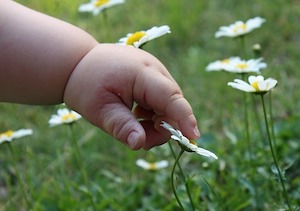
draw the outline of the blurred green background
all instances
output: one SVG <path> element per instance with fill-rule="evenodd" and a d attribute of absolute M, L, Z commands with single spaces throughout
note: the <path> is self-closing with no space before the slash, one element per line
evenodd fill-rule
<path fill-rule="evenodd" d="M 210 62 L 228 57 L 241 55 L 241 47 L 236 39 L 226 38 L 215 39 L 214 34 L 220 26 L 226 26 L 238 20 L 244 21 L 257 16 L 265 18 L 267 22 L 246 37 L 247 59 L 253 58 L 252 46 L 257 43 L 262 46 L 261 55 L 269 67 L 261 72 L 266 77 L 278 79 L 278 85 L 272 93 L 272 108 L 276 135 L 277 153 L 280 165 L 285 172 L 288 193 L 294 206 L 300 206 L 299 161 L 300 135 L 299 53 L 300 39 L 300 2 L 296 0 L 272 0 L 226 1 L 212 0 L 208 1 L 194 0 L 187 1 L 171 0 L 127 0 L 125 4 L 115 6 L 96 16 L 88 13 L 79 13 L 77 9 L 79 5 L 86 2 L 75 0 L 17 0 L 24 5 L 73 24 L 89 32 L 100 42 L 116 42 L 130 32 L 149 29 L 153 26 L 170 25 L 171 33 L 148 43 L 143 48 L 163 62 L 179 84 L 193 108 L 199 123 L 202 136 L 198 144 L 218 154 L 219 160 L 214 161 L 192 154 L 185 153 L 181 161 L 184 170 L 191 179 L 190 184 L 194 201 L 198 210 L 278 210 L 284 208 L 280 185 L 272 171 L 272 160 L 262 123 L 262 113 L 259 98 L 251 98 L 250 127 L 255 164 L 251 171 L 253 176 L 249 175 L 249 163 L 245 148 L 242 100 L 242 93 L 227 86 L 227 82 L 231 81 L 237 76 L 223 72 L 206 72 L 205 68 Z M 0 103 L 0 133 L 10 129 L 31 128 L 35 131 L 33 135 L 14 142 L 18 166 L 26 185 L 34 210 L 91 210 L 88 198 L 79 187 L 83 182 L 76 164 L 69 142 L 71 135 L 68 126 L 49 127 L 48 122 L 51 115 L 57 111 L 57 106 L 35 106 Z M 170 176 L 171 167 L 155 172 L 146 171 L 135 165 L 136 159 L 143 158 L 152 161 L 167 159 L 172 166 L 174 161 L 167 144 L 147 151 L 131 151 L 100 130 L 92 126 L 83 119 L 74 125 L 83 157 L 83 162 L 88 173 L 94 198 L 99 210 L 179 210 L 171 190 Z M 25 210 L 25 204 L 22 200 L 9 154 L 5 146 L 0 145 L 0 210 Z M 184 187 L 179 180 L 178 191 L 186 207 L 189 207 Z M 178 152 L 179 148 L 172 141 L 173 148 Z"/>

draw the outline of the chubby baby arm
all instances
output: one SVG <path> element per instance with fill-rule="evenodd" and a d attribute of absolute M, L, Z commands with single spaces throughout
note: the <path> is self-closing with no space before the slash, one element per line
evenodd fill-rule
<path fill-rule="evenodd" d="M 64 102 L 70 107 L 80 113 L 93 124 L 102 129 L 133 149 L 138 149 L 142 148 L 147 149 L 166 142 L 168 137 L 164 130 L 159 127 L 161 120 L 166 120 L 178 126 L 187 137 L 195 139 L 199 137 L 199 132 L 197 128 L 197 123 L 191 107 L 183 96 L 179 87 L 164 66 L 154 57 L 145 51 L 131 47 L 112 44 L 99 44 L 94 48 L 81 60 L 72 73 L 66 86 L 64 94 Z M 135 107 L 134 111 L 131 110 Z"/>
<path fill-rule="evenodd" d="M 92 36 L 75 26 L 30 9 L 10 0 L 0 0 L 0 101 L 7 102 L 45 105 L 50 104 L 57 104 L 64 101 L 70 107 L 80 113 L 89 121 L 102 129 L 133 149 L 147 149 L 163 143 L 168 140 L 167 132 L 159 126 L 162 119 L 176 125 L 189 138 L 194 139 L 199 136 L 196 125 L 196 120 L 193 114 L 191 107 L 184 98 L 179 87 L 163 65 L 154 57 L 144 51 L 131 47 L 112 44 L 99 44 Z"/>
<path fill-rule="evenodd" d="M 95 47 L 98 43 L 92 36 L 75 26 L 68 23 L 33 10 L 10 0 L 0 0 L 0 98 L 0 102 L 8 102 L 45 105 L 48 104 L 57 104 L 62 102 L 64 89 L 67 81 L 71 73 L 78 63 L 89 51 Z"/>

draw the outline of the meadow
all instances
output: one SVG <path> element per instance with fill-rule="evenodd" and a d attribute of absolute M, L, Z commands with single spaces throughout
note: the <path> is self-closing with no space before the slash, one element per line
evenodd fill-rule
<path fill-rule="evenodd" d="M 177 193 L 186 210 L 300 210 L 300 93 L 299 49 L 300 43 L 300 2 L 296 0 L 272 0 L 226 1 L 212 0 L 208 1 L 194 0 L 186 1 L 172 0 L 128 0 L 123 4 L 110 8 L 96 16 L 89 13 L 78 13 L 79 4 L 88 3 L 78 0 L 16 0 L 22 4 L 75 25 L 90 33 L 100 42 L 115 43 L 128 33 L 163 25 L 169 25 L 172 32 L 146 44 L 142 49 L 157 57 L 165 65 L 181 87 L 185 96 L 192 106 L 199 123 L 202 136 L 197 142 L 200 146 L 213 152 L 218 156 L 218 160 L 209 159 L 193 153 L 184 153 L 179 162 L 186 175 L 191 197 L 187 195 L 186 186 L 179 176 L 175 175 Z M 0 145 L 0 210 L 11 211 L 28 209 L 20 189 L 19 182 L 15 171 L 19 171 L 25 186 L 25 191 L 33 211 L 78 210 L 137 210 L 142 211 L 167 210 L 181 210 L 172 191 L 170 175 L 175 160 L 168 144 L 148 150 L 132 151 L 82 118 L 72 125 L 73 133 L 67 125 L 50 127 L 48 122 L 52 114 L 56 113 L 59 106 L 22 105 L 6 103 L 0 103 L 0 132 L 30 127 L 34 134 L 12 142 L 14 150 L 13 158 L 5 143 Z M 210 62 L 233 56 L 241 56 L 242 47 L 238 39 L 223 37 L 217 39 L 213 36 L 220 26 L 226 26 L 238 20 L 244 21 L 257 16 L 263 17 L 267 21 L 259 28 L 248 34 L 245 39 L 246 59 L 254 58 L 252 46 L 259 43 L 261 47 L 260 55 L 268 65 L 260 72 L 266 78 L 275 78 L 279 83 L 271 92 L 265 95 L 268 117 L 273 120 L 270 127 L 273 132 L 274 146 L 289 200 L 289 207 L 283 192 L 278 172 L 275 168 L 268 142 L 268 132 L 265 126 L 262 105 L 259 96 L 247 93 L 248 112 L 250 143 L 245 140 L 245 123 L 243 105 L 243 93 L 228 86 L 229 82 L 240 76 L 223 71 L 208 72 L 205 69 Z M 136 160 L 141 158 L 153 162 L 166 159 L 170 165 L 165 168 L 151 171 L 143 169 L 136 165 Z M 70 141 L 74 136 L 80 148 L 81 161 L 88 180 L 86 186 Z M 177 155 L 180 149 L 174 140 L 169 141 Z M 194 203 L 191 207 L 190 197 Z M 13 165 L 13 159 L 17 165 Z"/>

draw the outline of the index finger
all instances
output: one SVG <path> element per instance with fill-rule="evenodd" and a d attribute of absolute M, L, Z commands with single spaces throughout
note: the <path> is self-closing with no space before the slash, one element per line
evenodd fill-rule
<path fill-rule="evenodd" d="M 137 103 L 148 108 L 152 109 L 156 114 L 160 116 L 164 116 L 172 121 L 176 122 L 183 134 L 187 137 L 191 139 L 195 139 L 199 138 L 200 134 L 197 126 L 197 122 L 195 117 L 191 106 L 185 98 L 184 98 L 181 90 L 177 84 L 171 77 L 172 76 L 165 75 L 158 71 L 148 68 L 150 69 L 142 71 L 136 79 L 134 89 L 134 96 Z"/>

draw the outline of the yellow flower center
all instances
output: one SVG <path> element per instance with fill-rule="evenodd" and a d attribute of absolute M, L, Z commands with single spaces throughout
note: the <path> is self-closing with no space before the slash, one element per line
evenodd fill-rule
<path fill-rule="evenodd" d="M 133 45 L 135 41 L 136 42 L 139 41 L 142 37 L 146 35 L 146 33 L 141 31 L 137 32 L 136 32 L 132 34 L 132 35 L 128 37 L 126 44 L 129 45 Z"/>
<path fill-rule="evenodd" d="M 157 168 L 156 163 L 149 163 L 149 170 L 156 170 Z"/>
<path fill-rule="evenodd" d="M 11 130 L 9 130 L 3 133 L 0 133 L 0 138 L 2 136 L 11 137 L 13 135 L 13 131 Z"/>
<path fill-rule="evenodd" d="M 76 120 L 76 116 L 74 114 L 70 113 L 62 116 L 62 120 L 67 121 L 65 120 L 73 119 L 71 120 Z"/>
<path fill-rule="evenodd" d="M 97 0 L 94 4 L 95 7 L 99 7 L 109 2 L 111 0 Z"/>
<path fill-rule="evenodd" d="M 251 86 L 253 87 L 258 91 L 260 91 L 258 86 L 258 82 L 256 81 L 252 83 Z"/>
<path fill-rule="evenodd" d="M 235 33 L 241 30 L 244 31 L 247 29 L 247 25 L 244 23 L 243 23 L 236 25 L 233 29 L 233 30 Z"/>
<path fill-rule="evenodd" d="M 246 69 L 248 66 L 248 64 L 244 63 L 239 63 L 241 64 L 237 64 L 236 67 L 240 69 Z"/>
<path fill-rule="evenodd" d="M 229 64 L 230 60 L 228 59 L 223 59 L 221 62 L 225 64 Z"/>
<path fill-rule="evenodd" d="M 195 141 L 191 140 L 189 140 L 190 143 L 196 146 L 197 146 L 197 143 Z"/>

